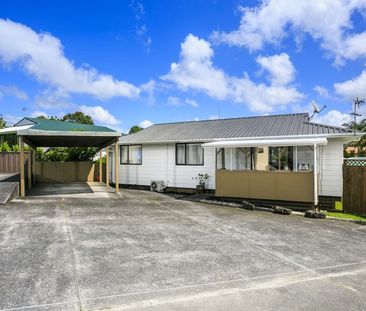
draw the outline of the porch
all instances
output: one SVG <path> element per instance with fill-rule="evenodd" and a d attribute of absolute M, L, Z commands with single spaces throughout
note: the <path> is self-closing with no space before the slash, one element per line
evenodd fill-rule
<path fill-rule="evenodd" d="M 288 137 L 286 138 L 232 140 L 207 143 L 202 146 L 206 148 L 215 148 L 216 152 L 216 196 L 237 198 L 312 203 L 317 206 L 319 202 L 319 184 L 321 173 L 319 169 L 319 146 L 327 145 L 327 139 L 323 137 Z"/>

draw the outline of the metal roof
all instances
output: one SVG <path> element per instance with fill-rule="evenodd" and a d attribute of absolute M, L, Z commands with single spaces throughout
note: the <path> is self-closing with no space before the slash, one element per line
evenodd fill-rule
<path fill-rule="evenodd" d="M 52 120 L 37 118 L 27 118 L 22 119 L 11 128 L 0 130 L 0 135 L 3 133 L 15 133 L 19 136 L 23 136 L 24 142 L 33 147 L 97 147 L 102 148 L 111 144 L 117 141 L 121 134 L 107 127 L 101 126 L 82 124 L 75 122 Z"/>
<path fill-rule="evenodd" d="M 64 121 L 52 120 L 40 118 L 34 118 L 26 117 L 13 126 L 17 127 L 17 126 L 24 125 L 28 121 L 32 122 L 33 126 L 30 128 L 34 130 L 51 131 L 61 131 L 66 132 L 70 131 L 75 132 L 116 132 L 108 127 L 85 124 L 69 121 Z"/>
<path fill-rule="evenodd" d="M 187 142 L 192 141 L 203 142 L 228 139 L 255 137 L 297 136 L 300 135 L 315 135 L 324 134 L 325 136 L 335 134 L 346 134 L 351 132 L 342 127 L 326 125 L 310 122 L 308 113 L 299 113 L 297 114 L 289 114 L 249 117 L 183 122 L 159 124 L 153 125 L 139 132 L 125 136 L 120 138 L 120 143 L 132 144 L 137 143 L 182 142 Z"/>

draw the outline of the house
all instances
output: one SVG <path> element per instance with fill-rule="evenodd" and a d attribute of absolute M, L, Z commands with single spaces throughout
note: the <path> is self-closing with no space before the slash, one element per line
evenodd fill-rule
<path fill-rule="evenodd" d="M 344 144 L 358 139 L 360 135 L 356 135 L 344 128 L 311 122 L 307 113 L 263 116 L 157 124 L 147 128 L 135 134 L 124 136 L 119 139 L 119 184 L 130 185 L 149 186 L 152 180 L 162 180 L 171 190 L 181 190 L 194 189 L 198 181 L 194 178 L 199 174 L 208 174 L 210 177 L 206 184 L 206 188 L 215 191 L 215 196 L 293 202 L 305 202 L 318 205 L 319 199 L 326 198 L 338 201 L 342 195 L 342 169 Z"/>

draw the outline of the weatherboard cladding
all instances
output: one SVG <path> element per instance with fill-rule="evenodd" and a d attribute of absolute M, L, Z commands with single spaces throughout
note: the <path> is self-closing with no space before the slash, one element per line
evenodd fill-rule
<path fill-rule="evenodd" d="M 135 134 L 128 135 L 120 138 L 120 143 L 125 143 L 129 144 L 138 143 L 149 143 L 175 141 L 208 141 L 218 139 L 256 137 L 281 136 L 319 134 L 337 134 L 346 133 L 350 132 L 346 128 L 325 125 L 309 122 L 307 113 L 289 114 L 266 116 L 236 118 L 213 120 L 197 121 L 157 124 L 149 127 Z"/>

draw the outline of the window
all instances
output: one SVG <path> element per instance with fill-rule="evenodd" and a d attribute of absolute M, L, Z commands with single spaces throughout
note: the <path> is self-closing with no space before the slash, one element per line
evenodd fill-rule
<path fill-rule="evenodd" d="M 217 165 L 217 169 L 243 170 L 251 170 L 252 166 L 252 148 L 242 147 L 244 148 L 222 148 L 217 151 L 217 159 L 216 163 Z"/>
<path fill-rule="evenodd" d="M 191 143 L 187 144 L 176 144 L 176 165 L 203 165 L 204 163 L 204 153 L 203 148 L 200 143 Z"/>
<path fill-rule="evenodd" d="M 269 166 L 270 170 L 288 170 L 292 171 L 293 169 L 293 147 L 269 147 Z"/>
<path fill-rule="evenodd" d="M 122 145 L 120 148 L 120 163 L 123 164 L 139 165 L 142 164 L 142 146 L 140 145 Z"/>
<path fill-rule="evenodd" d="M 286 171 L 309 171 L 313 170 L 314 161 L 313 160 L 313 150 L 310 146 L 298 147 L 287 146 L 281 147 L 272 147 L 265 146 L 261 147 L 250 147 L 221 148 L 216 151 L 216 165 L 217 169 L 235 170 L 242 171 L 246 170 L 261 171 L 273 170 Z"/>

